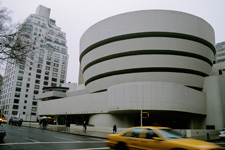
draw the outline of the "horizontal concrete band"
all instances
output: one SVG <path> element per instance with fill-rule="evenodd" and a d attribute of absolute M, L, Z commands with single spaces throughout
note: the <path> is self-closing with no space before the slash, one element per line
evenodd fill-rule
<path fill-rule="evenodd" d="M 85 85 L 87 85 L 92 82 L 99 79 L 111 76 L 119 75 L 124 74 L 138 73 L 145 72 L 166 72 L 183 73 L 192 74 L 204 77 L 208 76 L 208 75 L 202 72 L 197 71 L 195 70 L 180 68 L 173 68 L 159 67 L 156 67 L 152 68 L 133 68 L 121 70 L 119 70 L 108 72 L 101 74 L 95 76 L 89 79 L 85 82 Z"/>
<path fill-rule="evenodd" d="M 88 64 L 93 61 L 109 56 L 116 54 L 117 54 L 136 51 L 144 51 L 144 50 L 148 51 L 152 50 L 153 51 L 166 51 L 164 50 L 179 52 L 187 52 L 195 55 L 200 55 L 212 61 L 214 59 L 214 55 L 210 48 L 200 43 L 188 40 L 175 38 L 159 37 L 147 37 L 145 38 L 139 38 L 124 40 L 106 44 L 94 49 L 88 53 L 84 56 L 81 62 L 82 66 L 82 69 Z"/>
<path fill-rule="evenodd" d="M 94 65 L 105 61 L 122 57 L 142 55 L 173 55 L 186 57 L 190 57 L 198 59 L 203 61 L 207 63 L 211 66 L 212 66 L 212 64 L 211 60 L 203 56 L 196 54 L 188 52 L 175 51 L 171 50 L 137 50 L 135 51 L 131 51 L 125 52 L 114 54 L 100 58 L 91 62 L 85 66 L 84 67 L 82 71 L 83 71 L 83 73 L 90 67 Z"/>
<path fill-rule="evenodd" d="M 123 40 L 139 38 L 150 37 L 166 37 L 173 38 L 184 39 L 197 42 L 202 44 L 210 48 L 213 53 L 215 54 L 216 51 L 214 45 L 212 44 L 208 41 L 199 37 L 198 37 L 191 35 L 181 33 L 163 32 L 143 32 L 141 33 L 135 33 L 122 35 L 109 38 L 98 42 L 92 45 L 91 45 L 84 50 L 82 52 L 80 55 L 80 62 L 81 62 L 83 57 L 89 52 L 96 48 L 106 44 L 114 42 Z"/>
<path fill-rule="evenodd" d="M 184 85 L 188 87 L 191 87 L 195 89 L 198 89 L 203 87 L 203 83 L 204 79 L 202 76 L 184 73 L 166 72 L 142 72 L 138 73 L 124 74 L 112 76 L 103 78 L 93 81 L 87 85 L 87 87 L 92 93 L 101 91 L 109 88 L 110 86 L 123 83 L 136 82 L 158 82 L 156 81 L 167 82 L 176 83 Z"/>

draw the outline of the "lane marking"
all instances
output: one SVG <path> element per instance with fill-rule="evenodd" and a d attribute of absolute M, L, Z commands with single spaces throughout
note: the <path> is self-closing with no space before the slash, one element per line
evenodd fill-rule
<path fill-rule="evenodd" d="M 64 137 L 55 136 L 53 137 L 65 140 L 73 141 L 73 139 L 64 138 Z"/>
<path fill-rule="evenodd" d="M 27 137 L 24 137 L 24 139 L 34 142 L 40 143 L 38 142 L 41 142 Z"/>
<path fill-rule="evenodd" d="M 84 143 L 88 143 L 86 144 L 91 143 L 105 143 L 105 141 L 69 141 L 55 142 L 41 142 L 37 141 L 39 142 L 27 142 L 13 143 L 1 143 L 0 146 L 3 145 L 27 145 L 32 144 L 30 145 L 35 144 L 73 144 Z"/>

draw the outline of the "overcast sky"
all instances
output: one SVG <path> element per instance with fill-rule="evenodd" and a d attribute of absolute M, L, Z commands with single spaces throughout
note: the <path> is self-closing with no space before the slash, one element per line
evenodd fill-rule
<path fill-rule="evenodd" d="M 78 82 L 79 62 L 79 42 L 82 35 L 89 27 L 103 19 L 122 13 L 127 12 L 139 10 L 154 9 L 160 9 L 173 10 L 180 11 L 192 14 L 198 16 L 202 18 L 212 25 L 215 31 L 216 43 L 220 42 L 225 41 L 225 0 L 0 0 L 2 6 L 6 7 L 12 11 L 11 17 L 13 18 L 13 22 L 18 22 L 22 23 L 30 14 L 34 14 L 36 11 L 36 9 L 40 4 L 51 9 L 50 18 L 55 19 L 57 26 L 61 27 L 62 31 L 66 33 L 67 44 L 68 48 L 69 60 L 68 67 L 67 82 Z"/>

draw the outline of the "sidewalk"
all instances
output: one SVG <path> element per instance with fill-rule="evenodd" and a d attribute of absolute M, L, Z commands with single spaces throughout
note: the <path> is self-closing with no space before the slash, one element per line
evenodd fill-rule
<path fill-rule="evenodd" d="M 112 131 L 113 127 L 97 127 L 87 126 L 87 130 L 86 133 L 83 133 L 83 126 L 78 126 L 74 124 L 72 124 L 71 123 L 70 128 L 68 131 L 65 125 L 49 125 L 45 128 L 48 130 L 49 130 L 68 133 L 73 134 L 89 136 L 101 138 L 107 139 L 108 134 L 112 134 L 113 130 Z M 176 130 L 179 132 L 185 132 L 186 137 L 191 138 L 202 140 L 216 140 L 219 139 L 219 130 L 214 130 L 196 129 L 185 129 L 183 130 L 181 129 Z M 31 122 L 23 122 L 22 126 L 25 126 L 37 128 L 43 128 L 43 126 L 36 122 L 35 123 Z M 119 133 L 123 131 L 128 128 L 118 128 L 117 131 Z M 211 138 L 207 139 L 206 134 L 209 133 Z"/>
<path fill-rule="evenodd" d="M 48 130 L 60 132 L 63 132 L 73 134 L 89 136 L 101 138 L 107 138 L 108 134 L 112 134 L 112 128 L 106 127 L 95 127 L 87 126 L 87 128 L 86 133 L 83 133 L 83 128 L 82 126 L 78 126 L 74 124 L 72 124 L 71 123 L 70 128 L 68 132 L 67 129 L 65 125 L 49 125 L 45 128 Z M 38 128 L 42 129 L 44 127 L 41 125 L 38 124 L 40 123 L 27 122 L 23 122 L 22 126 Z M 120 132 L 126 129 L 127 128 L 122 128 L 118 129 L 118 132 Z"/>

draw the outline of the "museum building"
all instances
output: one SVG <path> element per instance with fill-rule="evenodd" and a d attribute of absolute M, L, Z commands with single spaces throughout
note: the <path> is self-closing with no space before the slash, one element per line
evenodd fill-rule
<path fill-rule="evenodd" d="M 80 121 L 78 118 L 87 120 L 89 125 L 100 127 L 111 127 L 114 123 L 119 127 L 127 127 L 140 125 L 140 111 L 149 112 L 149 117 L 143 119 L 143 125 L 159 125 L 182 129 L 220 129 L 224 127 L 224 119 L 225 113 L 222 108 L 225 106 L 224 99 L 225 94 L 222 90 L 225 84 L 225 78 L 217 73 L 217 69 L 213 69 L 213 60 L 216 52 L 214 31 L 211 25 L 201 18 L 193 15 L 181 12 L 166 10 L 145 10 L 141 11 L 130 12 L 110 17 L 99 22 L 88 28 L 81 38 L 80 43 L 80 82 L 85 84 L 77 85 L 73 83 L 63 84 L 61 88 L 65 88 L 64 92 L 60 92 L 56 90 L 46 92 L 38 95 L 37 98 L 42 100 L 39 104 L 38 111 L 39 115 L 63 116 L 64 115 L 72 116 Z M 57 99 L 51 99 L 57 95 Z"/>

